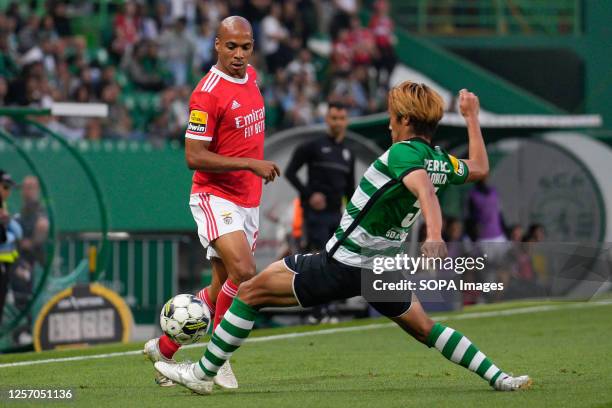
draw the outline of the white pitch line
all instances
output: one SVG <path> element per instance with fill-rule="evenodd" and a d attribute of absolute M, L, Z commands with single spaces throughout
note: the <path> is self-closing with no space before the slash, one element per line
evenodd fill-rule
<path fill-rule="evenodd" d="M 445 320 L 463 320 L 481 318 L 506 316 L 531 313 L 553 311 L 563 309 L 573 309 L 612 305 L 612 300 L 591 302 L 551 305 L 535 306 L 503 310 L 483 312 L 469 312 L 464 314 L 435 316 L 431 318 L 436 321 Z M 247 339 L 246 342 L 253 343 L 298 338 L 310 336 L 326 335 L 340 333 L 370 330 L 385 328 L 394 327 L 396 323 L 378 323 L 368 325 L 325 329 L 306 332 L 290 333 L 276 335 L 256 337 Z M 24 361 L 11 363 L 0 364 L 0 368 L 24 366 L 52 363 L 57 363 L 126 356 L 142 354 L 142 350 L 134 350 L 132 351 L 120 352 L 81 356 Z M 185 349 L 204 347 L 207 343 L 198 343 L 181 347 Z"/>
<path fill-rule="evenodd" d="M 108 358 L 112 357 L 142 354 L 142 350 L 136 350 L 133 351 L 109 353 L 93 355 L 70 357 L 58 358 L 52 359 L 34 360 L 11 363 L 0 364 L 0 368 L 22 366 L 42 364 L 60 362 L 65 362 L 104 358 Z"/>

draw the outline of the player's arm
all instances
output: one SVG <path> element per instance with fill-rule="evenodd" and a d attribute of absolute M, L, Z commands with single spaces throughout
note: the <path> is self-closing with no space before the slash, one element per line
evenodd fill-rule
<path fill-rule="evenodd" d="M 424 169 L 416 169 L 403 177 L 402 182 L 406 187 L 418 200 L 426 226 L 426 240 L 421 249 L 424 255 L 428 257 L 445 257 L 447 254 L 446 247 L 442 239 L 442 214 L 439 202 L 434 188 L 429 177 Z"/>
<path fill-rule="evenodd" d="M 469 158 L 463 161 L 468 168 L 468 176 L 466 182 L 482 180 L 488 176 L 489 172 L 489 164 L 488 157 L 479 122 L 479 101 L 477 96 L 473 93 L 465 89 L 461 89 L 459 97 L 459 104 L 461 113 L 465 120 L 467 128 L 469 145 Z"/>
<path fill-rule="evenodd" d="M 249 158 L 235 157 L 228 157 L 209 151 L 210 142 L 186 138 L 185 149 L 185 155 L 187 164 L 190 169 L 217 173 L 241 170 L 248 170 L 263 178 L 268 182 L 273 181 L 276 176 L 280 176 L 280 170 L 274 162 Z"/>

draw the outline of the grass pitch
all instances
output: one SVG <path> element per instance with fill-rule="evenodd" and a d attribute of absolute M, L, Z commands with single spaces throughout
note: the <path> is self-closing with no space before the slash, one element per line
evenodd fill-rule
<path fill-rule="evenodd" d="M 198 396 L 181 387 L 161 388 L 153 384 L 153 366 L 137 354 L 10 367 L 6 363 L 139 350 L 143 344 L 116 345 L 77 350 L 0 356 L 0 388 L 3 394 L 0 406 L 14 406 L 165 407 L 199 406 L 214 407 L 425 407 L 527 407 L 539 406 L 562 407 L 612 407 L 612 304 L 599 305 L 543 302 L 530 309 L 521 309 L 535 305 L 526 303 L 485 306 L 467 310 L 479 313 L 466 319 L 466 313 L 445 315 L 444 323 L 464 333 L 502 369 L 515 374 L 529 374 L 534 380 L 533 389 L 511 393 L 495 392 L 476 375 L 446 360 L 434 349 L 427 349 L 390 324 L 372 330 L 371 325 L 388 321 L 379 319 L 358 321 L 340 325 L 254 331 L 252 338 L 290 332 L 303 332 L 342 327 L 357 327 L 349 331 L 308 335 L 303 337 L 270 339 L 245 344 L 231 360 L 241 388 L 233 392 L 217 389 L 212 396 Z M 67 403 L 34 401 L 8 402 L 5 396 L 8 388 L 73 388 L 75 399 Z M 180 351 L 177 358 L 197 361 L 202 351 L 202 346 Z M 524 313 L 491 316 L 486 313 L 517 311 Z"/>

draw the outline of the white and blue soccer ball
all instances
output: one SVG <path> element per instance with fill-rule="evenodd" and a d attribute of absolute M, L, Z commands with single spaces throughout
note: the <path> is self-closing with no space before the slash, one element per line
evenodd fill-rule
<path fill-rule="evenodd" d="M 194 343 L 201 339 L 207 332 L 211 317 L 208 307 L 198 298 L 190 294 L 179 294 L 170 299 L 163 307 L 160 314 L 160 324 L 162 331 L 175 341 L 183 345 Z"/>

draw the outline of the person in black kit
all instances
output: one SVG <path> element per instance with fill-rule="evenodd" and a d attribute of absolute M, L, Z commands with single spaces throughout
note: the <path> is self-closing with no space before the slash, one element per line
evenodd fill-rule
<path fill-rule="evenodd" d="M 354 155 L 344 143 L 348 121 L 348 113 L 346 107 L 338 103 L 331 102 L 326 115 L 327 133 L 297 147 L 293 154 L 286 171 L 286 176 L 289 182 L 298 190 L 304 212 L 304 225 L 306 240 L 306 249 L 311 252 L 324 251 L 326 243 L 335 231 L 341 219 L 343 198 L 351 198 L 355 188 L 355 160 Z M 317 307 L 314 311 L 314 315 L 309 317 L 310 322 L 332 322 L 337 321 L 334 305 Z M 303 165 L 307 165 L 307 183 L 302 183 L 297 174 Z"/>
<path fill-rule="evenodd" d="M 355 177 L 354 172 L 355 164 L 354 155 L 344 143 L 345 136 L 348 123 L 348 113 L 346 107 L 338 103 L 330 103 L 326 117 L 326 121 L 328 128 L 326 134 L 311 141 L 304 143 L 296 148 L 289 163 L 286 173 L 287 179 L 299 192 L 304 213 L 304 222 L 306 233 L 307 247 L 308 251 L 319 251 L 324 249 L 325 244 L 334 232 L 338 225 L 342 214 L 343 197 L 351 197 L 355 188 Z M 297 174 L 303 165 L 307 165 L 307 183 L 302 183 Z"/>

